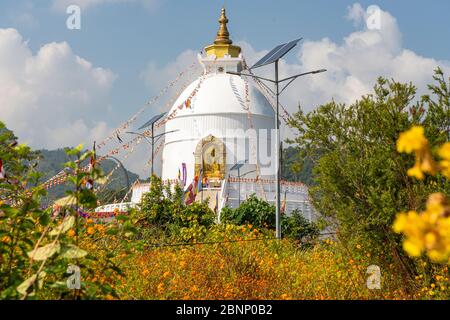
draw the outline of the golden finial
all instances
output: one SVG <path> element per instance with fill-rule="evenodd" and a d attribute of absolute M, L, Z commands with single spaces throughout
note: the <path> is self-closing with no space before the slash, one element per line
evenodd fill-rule
<path fill-rule="evenodd" d="M 230 35 L 227 27 L 227 23 L 230 22 L 226 16 L 226 12 L 225 8 L 222 8 L 221 15 L 219 21 L 220 27 L 218 33 L 217 31 L 217 36 L 213 44 L 205 47 L 205 51 L 207 55 L 213 55 L 217 58 L 222 58 L 228 55 L 233 58 L 238 58 L 241 51 L 241 48 L 237 46 L 232 45 L 232 40 L 230 39 Z"/>
<path fill-rule="evenodd" d="M 222 8 L 221 13 L 221 15 L 219 21 L 220 27 L 216 38 L 214 42 L 214 44 L 232 44 L 232 40 L 229 37 L 229 32 L 227 28 L 227 24 L 229 21 L 227 17 L 226 16 L 226 12 L 225 8 Z"/>

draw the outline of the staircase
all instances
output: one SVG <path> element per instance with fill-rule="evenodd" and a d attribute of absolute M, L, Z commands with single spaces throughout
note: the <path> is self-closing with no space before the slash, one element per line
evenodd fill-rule
<path fill-rule="evenodd" d="M 208 205 L 210 209 L 214 211 L 214 210 L 216 206 L 216 193 L 218 196 L 218 202 L 217 206 L 220 206 L 221 196 L 221 188 L 207 188 L 209 189 L 204 189 L 200 192 L 197 194 L 195 202 L 200 202 L 201 200 L 206 201 L 209 197 L 209 201 Z"/>

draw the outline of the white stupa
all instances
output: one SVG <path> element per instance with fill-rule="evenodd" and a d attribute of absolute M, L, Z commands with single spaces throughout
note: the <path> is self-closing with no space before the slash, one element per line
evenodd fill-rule
<path fill-rule="evenodd" d="M 210 207 L 216 210 L 220 221 L 220 211 L 225 205 L 235 207 L 253 193 L 271 203 L 275 203 L 275 155 L 274 141 L 275 115 L 273 107 L 259 89 L 240 76 L 226 73 L 241 71 L 245 65 L 240 47 L 233 45 L 228 32 L 226 12 L 223 8 L 219 21 L 220 27 L 213 45 L 206 47 L 198 57 L 200 63 L 203 67 L 203 74 L 183 91 L 168 113 L 165 126 L 165 142 L 162 155 L 162 180 L 167 183 L 183 183 L 185 188 L 197 177 L 203 181 L 203 191 L 197 194 L 197 202 L 210 198 Z M 287 213 L 295 209 L 300 209 L 310 220 L 314 219 L 312 209 L 307 198 L 307 187 L 300 183 L 282 182 L 282 199 Z M 133 187 L 132 203 L 139 203 L 143 194 L 149 190 L 149 184 L 140 184 Z M 99 207 L 98 211 L 110 209 L 114 207 Z M 237 171 L 236 164 L 242 164 Z"/>
<path fill-rule="evenodd" d="M 243 59 L 240 47 L 232 45 L 227 28 L 227 20 L 224 9 L 222 9 L 219 31 L 213 45 L 206 47 L 203 55 L 199 54 L 198 59 L 204 69 L 203 75 L 186 88 L 176 101 L 169 113 L 169 117 L 175 115 L 165 126 L 166 132 L 177 131 L 166 136 L 162 159 L 162 180 L 177 180 L 179 172 L 184 162 L 187 169 L 187 182 L 191 181 L 202 172 L 202 177 L 217 186 L 222 180 L 228 176 L 229 170 L 234 164 L 240 161 L 247 163 L 241 170 L 242 173 L 255 169 L 251 176 L 256 177 L 262 164 L 257 156 L 257 151 L 251 144 L 258 140 L 266 145 L 266 156 L 270 151 L 270 134 L 275 124 L 273 108 L 261 92 L 240 76 L 227 74 L 228 71 L 237 72 L 241 71 L 243 67 Z M 274 170 L 264 170 L 260 169 L 260 177 L 274 175 Z"/>

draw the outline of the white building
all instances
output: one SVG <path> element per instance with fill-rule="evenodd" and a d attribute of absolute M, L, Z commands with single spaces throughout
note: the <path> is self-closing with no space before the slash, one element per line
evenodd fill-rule
<path fill-rule="evenodd" d="M 275 152 L 274 142 L 275 114 L 272 106 L 263 94 L 244 78 L 226 72 L 240 72 L 244 67 L 244 59 L 241 52 L 241 48 L 232 44 L 227 27 L 228 20 L 224 8 L 219 21 L 220 27 L 213 45 L 206 47 L 198 58 L 204 70 L 203 74 L 182 92 L 167 115 L 164 131 L 172 133 L 166 135 L 162 156 L 162 179 L 167 183 L 179 183 L 179 176 L 185 166 L 185 174 L 186 187 L 197 177 L 202 177 L 205 190 L 197 195 L 197 201 L 209 198 L 211 208 L 218 207 L 218 211 L 225 206 L 237 207 L 241 201 L 253 194 L 275 204 Z M 303 184 L 282 182 L 282 200 L 286 199 L 286 211 L 290 212 L 296 208 L 301 210 L 307 218 L 313 219 L 313 213 L 307 198 L 307 189 Z M 139 203 L 142 196 L 149 189 L 148 185 L 140 184 L 133 187 L 132 203 Z M 243 164 L 239 171 L 230 169 L 237 163 Z"/>

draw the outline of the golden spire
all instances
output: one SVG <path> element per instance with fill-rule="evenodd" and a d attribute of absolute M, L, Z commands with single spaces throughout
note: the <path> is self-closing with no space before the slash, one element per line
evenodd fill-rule
<path fill-rule="evenodd" d="M 206 47 L 205 50 L 207 55 L 214 55 L 218 58 L 222 58 L 226 55 L 234 58 L 238 57 L 241 51 L 240 47 L 232 45 L 232 40 L 230 39 L 230 35 L 227 26 L 227 24 L 229 21 L 227 17 L 225 8 L 222 8 L 220 17 L 219 22 L 220 25 L 214 44 Z"/>
<path fill-rule="evenodd" d="M 216 38 L 214 42 L 214 44 L 232 44 L 232 40 L 229 37 L 229 32 L 227 27 L 227 23 L 229 22 L 228 18 L 226 16 L 226 12 L 225 8 L 222 8 L 221 13 L 221 15 L 219 21 L 220 27 Z"/>

